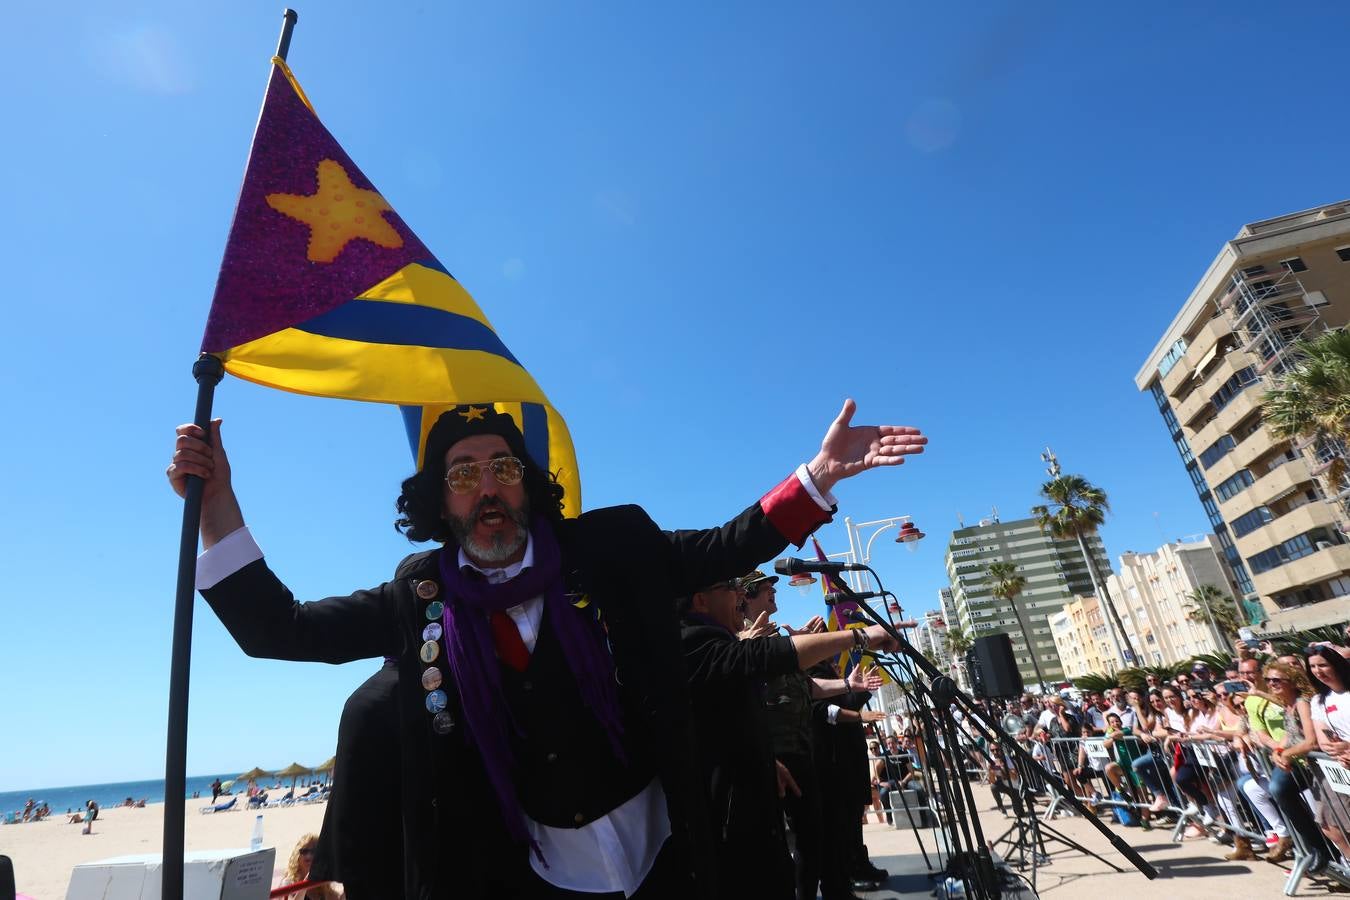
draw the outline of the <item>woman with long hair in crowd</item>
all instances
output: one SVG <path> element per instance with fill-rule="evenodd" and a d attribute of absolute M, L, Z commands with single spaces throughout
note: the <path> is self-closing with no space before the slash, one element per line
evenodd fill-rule
<path fill-rule="evenodd" d="M 1283 732 L 1271 735 L 1279 742 L 1270 755 L 1274 766 L 1269 783 L 1269 791 L 1290 829 L 1297 833 L 1314 854 L 1311 871 L 1320 871 L 1327 863 L 1325 844 L 1311 813 L 1310 798 L 1305 800 L 1304 792 L 1310 789 L 1313 782 L 1305 756 L 1318 747 L 1308 696 L 1311 690 L 1303 669 L 1283 662 L 1272 662 L 1265 667 L 1266 692 L 1261 695 L 1284 707 Z M 1287 857 L 1290 849 L 1286 839 L 1277 846 L 1269 860 L 1278 862 Z"/>
<path fill-rule="evenodd" d="M 1243 822 L 1237 790 L 1239 756 L 1233 751 L 1242 750 L 1242 738 L 1249 731 L 1245 710 L 1237 701 L 1237 695 L 1227 692 L 1222 685 L 1215 685 L 1212 689 L 1200 691 L 1200 710 L 1208 703 L 1213 712 L 1213 723 L 1202 726 L 1201 732 L 1217 743 L 1211 745 L 1215 767 L 1210 769 L 1211 791 L 1216 794 L 1215 799 L 1227 818 L 1229 824 L 1238 825 Z M 1235 849 L 1224 857 L 1231 861 L 1256 859 L 1249 840 L 1242 835 L 1229 831 Z"/>
<path fill-rule="evenodd" d="M 1161 690 L 1149 689 L 1147 710 L 1143 705 L 1136 708 L 1137 721 L 1135 733 L 1143 743 L 1145 752 L 1132 763 L 1132 769 L 1142 783 L 1148 787 L 1155 797 L 1154 803 L 1143 811 L 1146 817 L 1163 812 L 1171 805 L 1180 807 L 1180 802 L 1168 771 L 1169 764 L 1163 750 L 1168 731 L 1167 707 Z"/>
<path fill-rule="evenodd" d="M 1350 662 L 1329 646 L 1315 645 L 1307 650 L 1306 663 L 1313 680 L 1315 695 L 1311 702 L 1311 716 L 1319 748 L 1342 764 L 1350 764 Z M 1350 797 L 1332 790 L 1325 780 L 1318 780 L 1316 792 L 1321 805 L 1317 819 L 1323 833 L 1350 861 L 1350 843 L 1346 833 L 1350 826 Z"/>
<path fill-rule="evenodd" d="M 1191 708 L 1186 718 L 1186 732 L 1173 740 L 1173 775 L 1180 790 L 1190 801 L 1183 813 L 1199 817 L 1204 826 L 1210 826 L 1219 816 L 1203 777 L 1203 770 L 1192 745 L 1212 739 L 1218 730 L 1219 724 L 1217 710 L 1212 698 L 1203 691 L 1197 690 L 1191 692 Z M 1187 826 L 1184 836 L 1190 838 L 1204 837 L 1208 832 L 1192 823 Z"/>
<path fill-rule="evenodd" d="M 296 843 L 291 853 L 279 887 L 302 883 L 308 880 L 318 838 L 317 834 L 309 833 L 303 835 Z M 285 900 L 342 900 L 344 893 L 328 881 L 286 895 Z"/>

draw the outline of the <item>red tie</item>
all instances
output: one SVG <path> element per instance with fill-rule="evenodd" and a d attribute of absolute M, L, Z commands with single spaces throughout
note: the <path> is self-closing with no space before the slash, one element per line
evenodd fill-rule
<path fill-rule="evenodd" d="M 523 672 L 528 665 L 530 654 L 513 620 L 503 611 L 493 611 L 490 616 L 490 624 L 499 659 L 519 672 Z"/>

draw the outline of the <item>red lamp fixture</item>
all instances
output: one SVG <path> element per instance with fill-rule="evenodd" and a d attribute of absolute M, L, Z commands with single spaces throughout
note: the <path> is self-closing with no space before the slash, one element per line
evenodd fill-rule
<path fill-rule="evenodd" d="M 927 536 L 921 531 L 910 521 L 903 522 L 903 524 L 896 539 L 897 543 L 913 544 Z"/>

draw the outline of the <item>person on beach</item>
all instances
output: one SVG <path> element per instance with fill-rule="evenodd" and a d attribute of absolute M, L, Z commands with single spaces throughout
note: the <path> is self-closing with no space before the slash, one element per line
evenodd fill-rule
<path fill-rule="evenodd" d="M 397 526 L 414 541 L 436 540 L 445 546 L 405 558 L 390 582 L 343 597 L 300 604 L 268 567 L 243 521 L 217 419 L 210 438 L 196 425 L 180 425 L 167 478 L 181 496 L 191 475 L 204 479 L 198 588 L 244 651 L 252 656 L 337 663 L 382 656 L 398 659 L 398 699 L 403 751 L 400 808 L 406 838 L 404 873 L 382 873 L 393 891 L 401 876 L 407 896 L 514 897 L 628 896 L 643 899 L 711 894 L 711 838 L 701 806 L 674 598 L 743 573 L 805 537 L 833 516 L 832 486 L 873 467 L 898 465 L 927 444 L 917 428 L 854 425 L 851 399 L 828 428 L 818 455 L 720 528 L 665 533 L 636 505 L 602 509 L 563 519 L 561 486 L 532 459 L 515 421 L 489 406 L 457 407 L 440 416 L 428 435 L 422 468 L 403 483 Z"/>

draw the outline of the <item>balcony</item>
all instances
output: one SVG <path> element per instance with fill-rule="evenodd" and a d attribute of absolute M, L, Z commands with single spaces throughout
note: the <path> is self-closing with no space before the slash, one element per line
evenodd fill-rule
<path fill-rule="evenodd" d="M 1234 461 L 1237 468 L 1248 467 L 1256 460 L 1268 454 L 1278 447 L 1282 448 L 1288 444 L 1287 440 L 1274 438 L 1265 427 L 1261 427 L 1238 444 L 1229 455 Z"/>
<path fill-rule="evenodd" d="M 1327 503 L 1318 501 L 1305 504 L 1275 519 L 1252 532 L 1236 540 L 1237 549 L 1245 559 L 1315 528 L 1322 527 L 1334 528 L 1337 520 L 1333 508 Z M 1248 491 L 1259 486 L 1259 482 Z"/>
<path fill-rule="evenodd" d="M 1229 521 L 1258 505 L 1268 505 L 1300 488 L 1313 480 L 1306 466 L 1299 458 L 1287 462 L 1259 478 L 1251 485 L 1227 501 L 1220 503 L 1220 509 L 1225 520 Z"/>
<path fill-rule="evenodd" d="M 1260 407 L 1266 393 L 1267 387 L 1263 382 L 1257 382 L 1248 386 L 1233 398 L 1216 416 L 1215 423 L 1222 433 L 1232 432 L 1238 423 Z M 1241 356 L 1250 358 L 1246 353 Z"/>
<path fill-rule="evenodd" d="M 1162 380 L 1162 388 L 1169 396 L 1174 398 L 1185 381 L 1192 377 L 1200 361 L 1215 345 L 1217 341 L 1231 333 L 1231 328 L 1224 316 L 1209 319 L 1195 337 L 1184 354 Z"/>
<path fill-rule="evenodd" d="M 1194 430 L 1194 426 L 1202 414 L 1208 413 L 1211 409 L 1210 395 L 1205 391 L 1203 386 L 1199 386 L 1178 404 L 1174 404 L 1174 409 L 1179 423 L 1188 430 Z"/>
<path fill-rule="evenodd" d="M 1350 572 L 1350 545 L 1340 544 L 1318 551 L 1308 556 L 1290 562 L 1264 573 L 1252 575 L 1253 584 L 1264 601 L 1276 595 L 1302 588 Z"/>

